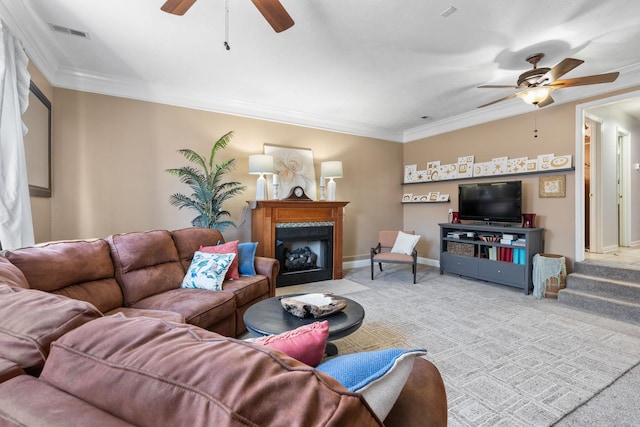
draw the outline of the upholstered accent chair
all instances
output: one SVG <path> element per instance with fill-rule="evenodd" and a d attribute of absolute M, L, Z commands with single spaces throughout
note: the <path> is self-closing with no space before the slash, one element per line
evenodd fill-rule
<path fill-rule="evenodd" d="M 413 283 L 416 284 L 417 257 L 417 253 L 416 249 L 412 247 L 410 250 L 410 254 L 406 253 L 400 253 L 392 250 L 396 242 L 399 232 L 398 230 L 381 230 L 379 233 L 378 243 L 376 247 L 371 248 L 371 280 L 374 280 L 374 263 L 378 263 L 380 271 L 383 271 L 382 267 L 382 263 L 406 264 L 410 264 L 412 268 L 413 278 Z M 415 231 L 403 231 L 404 233 L 414 235 Z"/>

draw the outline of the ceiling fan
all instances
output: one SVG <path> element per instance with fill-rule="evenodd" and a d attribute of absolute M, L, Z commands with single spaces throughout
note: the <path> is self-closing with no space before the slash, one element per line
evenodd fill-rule
<path fill-rule="evenodd" d="M 293 20 L 282 5 L 279 0 L 252 0 L 252 1 L 259 11 L 273 28 L 278 33 L 288 29 L 294 25 L 294 21 Z M 196 0 L 167 0 L 160 9 L 163 11 L 177 15 L 184 15 L 190 7 L 194 4 Z"/>
<path fill-rule="evenodd" d="M 515 86 L 505 85 L 485 85 L 477 87 L 479 88 L 502 88 L 521 89 L 518 92 L 477 107 L 481 108 L 512 98 L 517 97 L 521 98 L 524 102 L 541 107 L 552 104 L 554 101 L 550 94 L 553 90 L 575 86 L 614 82 L 620 74 L 616 72 L 559 80 L 559 78 L 583 63 L 583 60 L 570 58 L 566 58 L 552 68 L 541 67 L 537 67 L 538 62 L 544 57 L 544 53 L 537 53 L 526 58 L 526 61 L 532 64 L 533 68 L 521 74 Z"/>

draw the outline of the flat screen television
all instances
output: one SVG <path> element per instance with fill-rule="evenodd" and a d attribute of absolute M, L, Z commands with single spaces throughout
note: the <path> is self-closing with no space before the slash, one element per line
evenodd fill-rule
<path fill-rule="evenodd" d="M 522 216 L 522 196 L 521 181 L 511 181 L 507 182 L 502 182 L 471 184 L 459 184 L 458 203 L 459 219 L 464 220 L 491 222 L 521 222 Z"/>

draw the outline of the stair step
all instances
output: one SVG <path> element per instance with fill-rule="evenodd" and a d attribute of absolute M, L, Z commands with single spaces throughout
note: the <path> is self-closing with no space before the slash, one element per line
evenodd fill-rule
<path fill-rule="evenodd" d="M 614 298 L 609 298 L 566 288 L 561 290 L 558 295 L 558 301 L 563 304 L 582 309 L 626 322 L 640 325 L 640 304 Z"/>
<path fill-rule="evenodd" d="M 578 273 L 586 275 L 637 283 L 640 284 L 640 267 L 620 264 L 613 265 L 599 262 L 588 261 L 590 262 L 576 262 L 574 265 L 574 273 Z"/>
<path fill-rule="evenodd" d="M 579 273 L 570 273 L 566 279 L 566 287 L 569 289 L 601 296 L 619 299 L 623 299 L 627 301 L 640 304 L 640 284 L 621 280 L 606 278 L 596 277 Z"/>

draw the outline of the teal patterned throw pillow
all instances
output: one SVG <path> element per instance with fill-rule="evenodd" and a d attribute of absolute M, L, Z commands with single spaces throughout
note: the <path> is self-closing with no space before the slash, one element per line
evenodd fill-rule
<path fill-rule="evenodd" d="M 197 251 L 194 254 L 191 264 L 181 284 L 181 288 L 195 288 L 220 291 L 218 290 L 222 290 L 222 284 L 235 256 L 235 253 L 223 254 L 206 253 Z"/>

